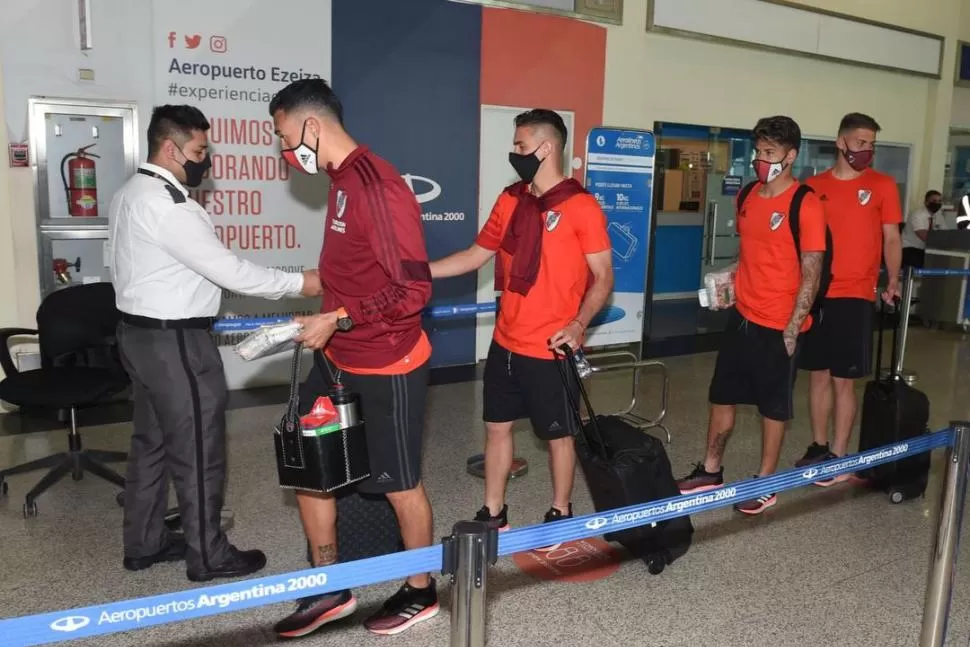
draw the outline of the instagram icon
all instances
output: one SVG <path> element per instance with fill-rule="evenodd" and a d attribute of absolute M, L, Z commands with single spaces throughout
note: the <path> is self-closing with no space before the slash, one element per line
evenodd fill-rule
<path fill-rule="evenodd" d="M 210 36 L 210 48 L 211 52 L 221 54 L 227 52 L 227 39 L 223 36 Z"/>

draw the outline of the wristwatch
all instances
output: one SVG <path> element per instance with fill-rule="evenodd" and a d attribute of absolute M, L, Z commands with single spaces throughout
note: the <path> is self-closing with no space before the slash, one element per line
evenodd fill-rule
<path fill-rule="evenodd" d="M 344 307 L 341 307 L 336 310 L 337 316 L 337 329 L 345 332 L 350 330 L 353 326 L 353 321 Z"/>

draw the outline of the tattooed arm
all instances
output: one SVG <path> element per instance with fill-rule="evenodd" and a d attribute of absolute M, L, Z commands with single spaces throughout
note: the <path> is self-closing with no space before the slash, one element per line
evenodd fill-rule
<path fill-rule="evenodd" d="M 784 331 L 783 338 L 789 357 L 794 354 L 797 339 L 803 323 L 815 300 L 819 286 L 821 269 L 824 252 L 806 252 L 801 255 L 801 282 L 797 296 L 796 303 L 789 322 Z"/>

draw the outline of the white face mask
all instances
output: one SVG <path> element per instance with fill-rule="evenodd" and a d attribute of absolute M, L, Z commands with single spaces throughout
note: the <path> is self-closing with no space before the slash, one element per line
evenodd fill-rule
<path fill-rule="evenodd" d="M 281 155 L 291 166 L 307 174 L 314 175 L 319 173 L 317 155 L 317 150 L 308 146 L 305 142 L 306 126 L 305 121 L 301 135 L 301 143 L 296 147 L 282 150 Z"/>

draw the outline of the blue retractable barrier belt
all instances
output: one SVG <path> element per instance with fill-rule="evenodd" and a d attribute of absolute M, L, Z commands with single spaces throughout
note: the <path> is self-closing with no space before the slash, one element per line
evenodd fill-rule
<path fill-rule="evenodd" d="M 435 546 L 329 566 L 158 595 L 0 621 L 0 647 L 25 647 L 119 632 L 236 611 L 334 591 L 365 586 L 442 569 L 442 545 Z M 767 477 L 736 482 L 705 493 L 678 496 L 633 506 L 594 513 L 551 524 L 541 524 L 502 533 L 499 538 L 499 555 L 504 556 L 555 544 L 591 537 L 722 507 L 761 496 L 801 487 L 823 479 L 854 472 L 951 445 L 953 441 L 953 429 L 945 429 L 909 440 L 804 468 L 790 470 Z"/>
<path fill-rule="evenodd" d="M 266 326 L 290 321 L 292 317 L 234 317 L 218 319 L 212 328 L 218 333 L 248 332 Z M 426 308 L 424 312 L 424 316 L 435 319 L 469 317 L 479 314 L 496 312 L 497 308 L 496 303 L 486 303 L 463 304 L 448 306 L 437 306 Z"/>
<path fill-rule="evenodd" d="M 933 268 L 926 268 L 922 269 L 914 269 L 914 276 L 921 277 L 935 277 L 958 276 L 970 277 L 970 270 L 966 269 L 955 269 Z"/>

